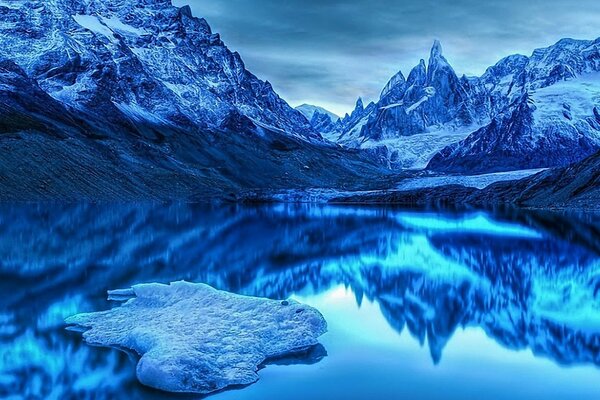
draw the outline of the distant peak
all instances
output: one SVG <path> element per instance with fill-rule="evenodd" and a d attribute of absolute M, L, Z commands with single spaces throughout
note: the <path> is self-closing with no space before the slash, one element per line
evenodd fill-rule
<path fill-rule="evenodd" d="M 402 72 L 400 71 L 398 71 L 394 76 L 392 79 L 393 79 L 397 82 L 400 82 L 405 81 L 405 78 Z"/>
<path fill-rule="evenodd" d="M 440 41 L 436 39 L 433 44 L 432 47 L 431 52 L 431 56 L 432 58 L 442 56 L 443 50 L 442 52 L 442 47 Z"/>
<path fill-rule="evenodd" d="M 363 101 L 361 97 L 359 97 L 356 103 L 356 107 L 355 108 L 357 109 L 364 110 L 364 105 Z"/>
<path fill-rule="evenodd" d="M 189 5 L 185 5 L 179 8 L 179 12 L 183 15 L 188 16 L 186 17 L 192 18 L 193 16 L 191 8 Z"/>
<path fill-rule="evenodd" d="M 424 85 L 426 77 L 426 67 L 425 60 L 421 59 L 418 65 L 413 68 L 410 73 L 407 81 L 409 85 L 417 84 L 418 85 Z"/>

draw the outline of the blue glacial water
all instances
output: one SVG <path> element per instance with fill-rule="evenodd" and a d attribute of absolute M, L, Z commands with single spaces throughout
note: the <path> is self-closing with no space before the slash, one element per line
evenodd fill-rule
<path fill-rule="evenodd" d="M 254 207 L 231 206 L 157 205 L 22 204 L 0 206 L 0 398 L 22 399 L 162 399 L 198 397 L 165 394 L 144 388 L 135 379 L 135 358 L 118 350 L 95 348 L 83 344 L 79 334 L 66 331 L 62 319 L 75 313 L 107 309 L 106 289 L 125 288 L 137 283 L 185 280 L 204 283 L 237 293 L 281 299 L 292 297 L 320 309 L 328 321 L 330 330 L 321 340 L 327 354 L 324 358 L 298 360 L 292 365 L 269 365 L 260 372 L 261 381 L 247 388 L 215 394 L 211 399 L 393 399 L 402 398 L 571 399 L 600 399 L 600 219 L 594 215 L 502 210 L 493 211 L 421 211 L 397 209 L 278 205 Z"/>

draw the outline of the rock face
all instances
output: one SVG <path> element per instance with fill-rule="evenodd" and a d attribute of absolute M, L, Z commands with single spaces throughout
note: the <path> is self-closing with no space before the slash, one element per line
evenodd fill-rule
<path fill-rule="evenodd" d="M 516 55 L 507 57 L 488 69 L 481 77 L 458 77 L 444 56 L 439 41 L 434 42 L 428 62 L 421 60 L 405 79 L 401 71 L 390 79 L 370 113 L 365 119 L 346 116 L 334 130 L 337 134 L 327 136 L 346 146 L 369 149 L 387 158 L 389 166 L 397 168 L 422 167 L 422 159 L 414 157 L 415 147 L 432 159 L 428 169 L 442 172 L 463 173 L 478 173 L 558 166 L 581 160 L 600 149 L 600 125 L 595 110 L 600 109 L 600 39 L 593 41 L 581 41 L 564 39 L 552 46 L 534 51 L 531 57 Z"/>
<path fill-rule="evenodd" d="M 65 322 L 86 330 L 82 335 L 90 345 L 107 346 L 117 346 L 134 351 L 141 356 L 137 368 L 137 378 L 145 385 L 168 392 L 209 393 L 236 385 L 247 385 L 258 381 L 257 370 L 266 360 L 304 351 L 318 344 L 317 338 L 327 331 L 326 321 L 317 310 L 293 301 L 279 301 L 242 296 L 216 290 L 207 285 L 178 282 L 168 285 L 153 284 L 137 285 L 130 289 L 109 292 L 109 299 L 127 302 L 109 311 L 78 315 L 68 318 Z"/>
<path fill-rule="evenodd" d="M 193 17 L 188 7 L 176 8 L 167 0 L 133 1 L 104 1 L 56 0 L 44 1 L 26 0 L 0 6 L 2 42 L 0 57 L 14 61 L 51 96 L 66 105 L 107 116 L 115 112 L 133 120 L 152 119 L 159 123 L 179 125 L 185 123 L 209 127 L 221 127 L 231 114 L 239 114 L 298 136 L 318 138 L 305 119 L 278 96 L 268 82 L 263 82 L 247 71 L 239 55 L 229 50 L 203 19 Z"/>
<path fill-rule="evenodd" d="M 229 50 L 203 19 L 193 17 L 188 7 L 176 8 L 167 0 L 104 1 L 58 0 L 42 1 L 24 0 L 0 3 L 0 149 L 0 197 L 13 200 L 36 200 L 57 199 L 72 200 L 191 199 L 198 200 L 223 196 L 243 189 L 269 186 L 337 186 L 343 182 L 359 182 L 365 177 L 379 175 L 382 171 L 359 154 L 351 154 L 324 141 L 301 113 L 293 109 L 276 94 L 269 83 L 258 79 L 246 69 L 239 55 Z"/>

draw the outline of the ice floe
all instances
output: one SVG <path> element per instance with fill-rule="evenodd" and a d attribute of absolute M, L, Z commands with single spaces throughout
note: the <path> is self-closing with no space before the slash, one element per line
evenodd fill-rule
<path fill-rule="evenodd" d="M 326 332 L 327 326 L 323 316 L 315 309 L 291 300 L 280 301 L 239 295 L 217 290 L 207 285 L 184 282 L 178 282 L 165 285 L 156 283 L 137 285 L 129 289 L 109 292 L 109 299 L 125 303 L 108 311 L 75 315 L 65 321 L 74 328 L 82 330 L 85 341 L 91 345 L 122 348 L 134 351 L 141 356 L 137 366 L 137 377 L 142 384 L 161 390 L 173 392 L 209 393 L 233 386 L 247 385 L 258 381 L 257 371 L 266 361 L 306 351 L 318 344 L 317 338 Z"/>

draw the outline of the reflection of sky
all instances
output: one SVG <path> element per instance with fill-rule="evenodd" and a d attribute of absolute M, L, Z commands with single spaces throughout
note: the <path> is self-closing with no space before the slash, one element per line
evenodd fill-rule
<path fill-rule="evenodd" d="M 472 233 L 530 238 L 540 238 L 541 234 L 533 230 L 520 225 L 495 221 L 482 213 L 473 214 L 459 219 L 449 219 L 439 215 L 434 214 L 414 213 L 402 213 L 398 218 L 400 222 L 414 228 L 431 232 L 438 231 L 449 232 Z"/>
<path fill-rule="evenodd" d="M 573 367 L 565 369 L 546 359 L 535 358 L 529 350 L 515 352 L 508 351 L 477 328 L 459 329 L 446 349 L 443 363 L 433 366 L 428 351 L 405 331 L 400 335 L 391 328 L 381 313 L 377 303 L 365 301 L 360 308 L 356 306 L 355 294 L 341 286 L 315 296 L 297 296 L 296 299 L 320 309 L 328 322 L 329 331 L 321 340 L 328 352 L 328 357 L 315 366 L 269 366 L 260 373 L 262 381 L 239 392 L 226 392 L 213 398 L 218 399 L 259 399 L 276 398 L 284 392 L 286 399 L 331 398 L 361 399 L 372 398 L 390 399 L 395 398 L 486 398 L 490 399 L 573 398 L 599 398 L 600 388 L 597 384 L 600 372 L 592 367 Z"/>

